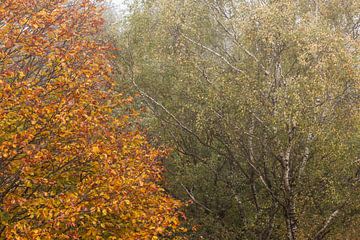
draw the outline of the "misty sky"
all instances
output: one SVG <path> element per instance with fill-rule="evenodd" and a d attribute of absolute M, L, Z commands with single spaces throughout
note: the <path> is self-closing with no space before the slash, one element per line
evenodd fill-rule
<path fill-rule="evenodd" d="M 116 11 L 122 12 L 126 11 L 127 7 L 127 4 L 125 3 L 128 3 L 132 0 L 106 0 L 109 2 L 113 5 L 114 5 L 114 8 L 118 10 Z"/>

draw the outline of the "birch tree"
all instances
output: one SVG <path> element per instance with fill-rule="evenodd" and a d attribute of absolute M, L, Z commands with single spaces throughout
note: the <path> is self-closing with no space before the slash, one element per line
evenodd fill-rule
<path fill-rule="evenodd" d="M 151 127 L 154 138 L 175 148 L 172 158 L 168 160 L 168 188 L 181 198 L 192 202 L 187 211 L 194 229 L 188 233 L 196 240 L 201 236 L 207 239 L 325 239 L 354 238 L 359 220 L 359 130 L 359 40 L 359 3 L 355 1 L 285 1 L 201 0 L 197 1 L 153 0 L 134 4 L 132 13 L 128 18 L 119 38 L 123 42 L 120 59 L 128 66 L 122 70 L 126 79 L 130 79 L 134 87 L 142 96 L 142 101 L 150 110 L 147 123 Z"/>

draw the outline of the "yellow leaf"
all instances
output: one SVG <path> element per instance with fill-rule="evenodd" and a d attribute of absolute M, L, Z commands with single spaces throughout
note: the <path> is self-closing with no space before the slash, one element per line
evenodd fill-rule
<path fill-rule="evenodd" d="M 92 152 L 96 154 L 100 152 L 100 150 L 98 146 L 93 146 L 92 148 Z"/>
<path fill-rule="evenodd" d="M 19 73 L 19 77 L 22 78 L 26 77 L 25 76 L 24 72 L 20 71 Z"/>

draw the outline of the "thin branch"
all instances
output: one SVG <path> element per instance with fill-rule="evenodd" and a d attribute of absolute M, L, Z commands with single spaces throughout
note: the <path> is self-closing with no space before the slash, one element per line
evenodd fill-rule
<path fill-rule="evenodd" d="M 338 209 L 334 211 L 328 218 L 321 229 L 317 232 L 314 238 L 314 240 L 319 240 L 323 239 L 324 235 L 325 234 L 327 229 L 335 217 L 339 214 L 340 210 Z"/>
<path fill-rule="evenodd" d="M 203 208 L 211 213 L 212 213 L 214 212 L 203 204 L 198 201 L 194 196 L 183 184 L 184 183 L 180 183 L 182 187 L 183 187 L 187 194 L 193 202 L 197 204 Z"/>
<path fill-rule="evenodd" d="M 239 73 L 244 73 L 244 71 L 236 67 L 231 63 L 223 56 L 219 53 L 208 47 L 192 39 L 185 35 L 186 34 L 181 33 L 181 37 L 182 36 L 187 40 L 192 43 L 208 51 L 214 55 L 218 57 L 224 62 L 228 65 L 235 71 Z"/>

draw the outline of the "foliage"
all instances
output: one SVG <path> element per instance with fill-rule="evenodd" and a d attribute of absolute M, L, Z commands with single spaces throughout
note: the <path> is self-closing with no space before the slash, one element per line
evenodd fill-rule
<path fill-rule="evenodd" d="M 143 102 L 152 110 L 147 119 L 153 135 L 158 137 L 159 141 L 173 146 L 177 149 L 168 162 L 168 188 L 178 196 L 194 203 L 187 208 L 189 222 L 195 230 L 188 233 L 192 239 L 309 239 L 355 239 L 360 218 L 359 185 L 359 85 L 359 2 L 354 0 L 340 1 L 248 1 L 234 0 L 212 1 L 149 0 L 135 2 L 118 38 L 123 63 L 128 65 L 123 70 L 143 97 Z"/>
<path fill-rule="evenodd" d="M 166 234 L 174 230 L 178 224 L 176 209 L 180 206 L 179 202 L 168 196 L 158 184 L 161 179 L 162 168 L 158 159 L 167 153 L 151 147 L 137 127 L 136 120 L 137 113 L 127 106 L 133 99 L 124 97 L 115 90 L 111 71 L 109 49 L 108 45 L 96 37 L 101 29 L 103 22 L 100 2 L 85 0 L 5 0 L 0 2 L 0 239 L 157 239 L 159 234 Z"/>

